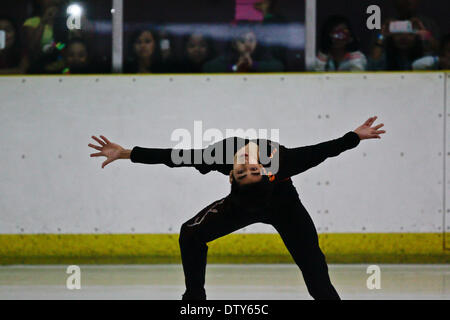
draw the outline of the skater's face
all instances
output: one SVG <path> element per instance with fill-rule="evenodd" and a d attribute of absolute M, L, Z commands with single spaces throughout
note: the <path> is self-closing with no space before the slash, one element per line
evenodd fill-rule
<path fill-rule="evenodd" d="M 232 174 L 234 179 L 237 183 L 241 185 L 255 183 L 261 181 L 262 177 L 261 172 L 262 165 L 258 161 L 259 158 L 258 153 L 258 146 L 254 143 L 251 142 L 245 146 L 237 151 L 234 158 L 234 162 Z M 230 182 L 232 181 L 230 178 Z"/>
<path fill-rule="evenodd" d="M 261 169 L 261 165 L 259 164 L 243 164 L 239 165 L 235 165 L 232 172 L 234 179 L 239 185 L 243 185 L 255 183 L 259 182 L 262 180 Z M 230 182 L 232 181 L 231 179 Z"/>

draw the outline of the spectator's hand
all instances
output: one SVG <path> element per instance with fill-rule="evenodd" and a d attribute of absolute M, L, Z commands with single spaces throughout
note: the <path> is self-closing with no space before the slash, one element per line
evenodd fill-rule
<path fill-rule="evenodd" d="M 251 57 L 250 53 L 246 53 L 243 58 L 244 59 L 244 63 L 249 67 L 247 68 L 251 68 L 253 65 L 253 61 Z"/>
<path fill-rule="evenodd" d="M 104 156 L 108 158 L 102 163 L 102 168 L 103 168 L 108 164 L 114 161 L 115 160 L 120 159 L 121 152 L 125 150 L 124 148 L 123 148 L 119 145 L 111 142 L 105 137 L 101 135 L 99 136 L 105 141 L 103 141 L 98 138 L 94 136 L 91 137 L 98 142 L 101 146 L 102 147 L 91 144 L 87 145 L 101 152 L 90 154 L 90 157 L 95 157 Z"/>
<path fill-rule="evenodd" d="M 373 127 L 371 127 L 374 122 L 377 118 L 377 116 L 376 116 L 369 118 L 364 124 L 357 128 L 357 129 L 353 131 L 358 134 L 358 135 L 361 140 L 368 139 L 376 139 L 374 138 L 381 139 L 380 134 L 383 134 L 387 131 L 381 130 L 377 130 L 380 128 L 384 126 L 384 124 L 380 124 Z"/>
<path fill-rule="evenodd" d="M 411 18 L 410 20 L 412 24 L 414 29 L 419 30 L 426 30 L 426 29 L 423 23 L 419 18 L 415 17 Z"/>
<path fill-rule="evenodd" d="M 429 40 L 433 37 L 431 32 L 428 30 L 426 28 L 423 23 L 419 18 L 416 17 L 412 18 L 410 20 L 413 26 L 413 29 L 417 31 L 415 32 L 419 35 L 423 41 Z"/>
<path fill-rule="evenodd" d="M 53 25 L 54 20 L 58 11 L 58 7 L 54 6 L 51 6 L 46 9 L 42 17 L 41 22 L 44 25 Z"/>
<path fill-rule="evenodd" d="M 385 22 L 382 26 L 380 34 L 381 33 L 385 38 L 389 36 L 390 36 L 391 32 L 390 31 L 390 23 L 395 20 L 391 19 L 389 19 L 385 21 Z"/>
<path fill-rule="evenodd" d="M 237 64 L 238 71 L 243 72 L 243 71 L 247 71 L 249 69 L 253 66 L 253 61 L 249 53 L 247 53 L 245 54 L 240 56 L 240 57 Z"/>

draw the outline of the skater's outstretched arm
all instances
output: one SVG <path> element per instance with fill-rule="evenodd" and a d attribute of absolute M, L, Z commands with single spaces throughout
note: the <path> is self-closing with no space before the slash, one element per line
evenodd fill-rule
<path fill-rule="evenodd" d="M 203 174 L 213 170 L 212 165 L 207 165 L 203 160 L 205 151 L 208 149 L 183 149 L 161 148 L 147 148 L 136 146 L 130 151 L 130 159 L 133 163 L 154 164 L 163 164 L 171 168 L 178 167 L 193 167 L 197 169 Z"/>
<path fill-rule="evenodd" d="M 337 156 L 344 151 L 354 148 L 359 144 L 360 140 L 369 139 L 381 139 L 380 135 L 385 133 L 385 130 L 378 130 L 385 125 L 383 124 L 379 124 L 373 127 L 372 125 L 378 116 L 374 116 L 365 121 L 363 124 L 353 131 L 349 131 L 342 137 L 328 141 L 313 145 L 294 148 L 286 148 L 285 153 L 285 159 L 282 175 L 288 177 L 290 177 L 305 171 L 316 166 L 328 158 Z"/>
<path fill-rule="evenodd" d="M 136 146 L 131 149 L 126 149 L 117 144 L 111 142 L 104 136 L 100 134 L 100 138 L 93 136 L 91 137 L 101 145 L 88 144 L 88 146 L 101 152 L 90 154 L 91 157 L 105 156 L 107 158 L 102 164 L 102 168 L 114 161 L 120 159 L 130 159 L 133 163 L 154 164 L 163 164 L 172 167 L 193 167 L 204 174 L 214 170 L 227 174 L 232 166 L 232 161 L 229 165 L 224 161 L 220 164 L 209 164 L 204 162 L 204 152 L 210 152 L 214 145 L 209 146 L 204 149 L 182 149 L 160 148 L 147 148 Z"/>

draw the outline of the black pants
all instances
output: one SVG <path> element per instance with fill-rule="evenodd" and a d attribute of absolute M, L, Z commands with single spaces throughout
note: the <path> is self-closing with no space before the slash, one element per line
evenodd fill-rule
<path fill-rule="evenodd" d="M 185 278 L 186 290 L 183 296 L 183 300 L 202 300 L 207 298 L 204 287 L 207 258 L 207 243 L 251 224 L 259 222 L 270 224 L 276 229 L 294 260 L 302 272 L 309 294 L 315 299 L 341 299 L 331 283 L 325 258 L 319 246 L 317 233 L 311 218 L 301 202 L 291 181 L 281 184 L 273 196 L 269 207 L 257 212 L 246 211 L 234 204 L 231 198 L 231 194 L 224 198 L 216 201 L 209 205 L 192 218 L 182 225 L 179 240 L 182 261 Z"/>

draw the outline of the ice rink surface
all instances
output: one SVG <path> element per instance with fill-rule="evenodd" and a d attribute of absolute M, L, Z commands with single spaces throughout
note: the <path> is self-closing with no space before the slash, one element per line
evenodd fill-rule
<path fill-rule="evenodd" d="M 124 299 L 179 300 L 184 290 L 184 278 L 181 265 L 171 264 L 169 265 L 80 265 L 80 274 L 81 288 L 70 290 L 65 285 L 70 274 L 66 273 L 68 265 L 46 266 L 0 266 L 0 299 Z M 367 289 L 367 279 L 372 275 L 366 272 L 369 265 L 329 265 L 330 277 L 341 298 L 349 300 L 360 299 L 364 300 L 393 299 L 407 300 L 424 299 L 450 300 L 450 265 L 379 265 L 381 273 L 380 281 L 381 289 Z M 300 272 L 296 265 L 291 264 L 239 265 L 222 265 L 212 264 L 207 266 L 206 285 L 208 300 L 311 300 Z"/>

